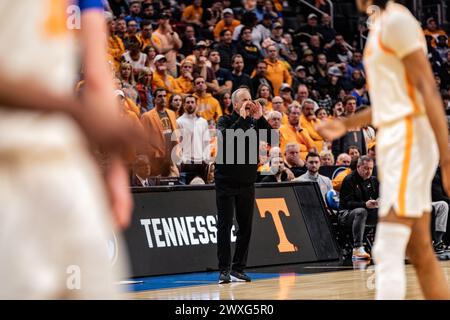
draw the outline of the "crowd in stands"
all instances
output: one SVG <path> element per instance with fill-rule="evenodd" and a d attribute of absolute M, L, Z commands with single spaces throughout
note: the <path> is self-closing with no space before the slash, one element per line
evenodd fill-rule
<path fill-rule="evenodd" d="M 216 124 L 221 115 L 233 113 L 232 92 L 246 86 L 263 107 L 263 114 L 279 136 L 279 145 L 262 143 L 259 167 L 259 182 L 298 181 L 317 181 L 324 197 L 329 190 L 346 191 L 346 176 L 352 177 L 360 166 L 375 161 L 376 131 L 371 126 L 353 129 L 337 141 L 325 141 L 314 128 L 318 123 L 337 117 L 346 117 L 370 106 L 361 42 L 345 38 L 339 31 L 332 28 L 330 15 L 307 10 L 298 12 L 297 25 L 285 24 L 285 16 L 293 9 L 290 2 L 278 0 L 140 0 L 109 0 L 104 2 L 108 30 L 108 59 L 116 79 L 116 93 L 122 102 L 123 114 L 143 129 L 148 147 L 131 155 L 129 159 L 133 174 L 133 186 L 151 186 L 159 182 L 151 177 L 173 177 L 186 184 L 214 183 L 214 158 L 217 154 Z M 435 73 L 436 85 L 441 93 L 447 113 L 450 117 L 450 54 L 448 34 L 437 25 L 437 20 L 431 17 L 422 23 L 428 46 L 428 57 Z M 346 166 L 332 181 L 318 173 L 321 166 Z M 328 10 L 326 0 L 310 1 L 312 5 L 324 11 Z M 183 145 L 177 156 L 178 162 L 173 161 L 175 145 Z M 361 222 L 361 210 L 357 211 L 356 220 Z M 351 204 L 348 210 L 356 209 Z"/>

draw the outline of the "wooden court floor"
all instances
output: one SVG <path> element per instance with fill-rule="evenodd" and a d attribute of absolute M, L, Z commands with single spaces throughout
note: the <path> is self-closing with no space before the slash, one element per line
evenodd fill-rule
<path fill-rule="evenodd" d="M 177 300 L 266 300 L 327 299 L 374 299 L 374 269 L 373 265 L 368 267 L 350 266 L 342 266 L 342 271 L 325 272 L 310 274 L 281 273 L 279 277 L 257 280 L 250 283 L 235 283 L 220 285 L 216 284 L 200 285 L 177 288 L 136 292 L 130 292 L 124 295 L 125 299 Z M 411 265 L 407 265 L 407 299 L 423 299 L 414 269 Z M 450 261 L 442 261 L 441 265 L 450 283 Z"/>

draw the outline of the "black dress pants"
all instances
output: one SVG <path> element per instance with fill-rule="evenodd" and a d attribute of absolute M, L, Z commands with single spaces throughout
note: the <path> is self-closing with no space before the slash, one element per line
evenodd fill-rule
<path fill-rule="evenodd" d="M 231 269 L 237 271 L 242 272 L 246 266 L 251 235 L 255 196 L 254 184 L 243 184 L 219 181 L 216 180 L 216 202 L 218 211 L 217 236 L 217 252 L 219 264 L 218 266 L 220 271 L 229 270 Z M 238 227 L 235 251 L 233 259 L 231 262 L 231 231 L 235 215 Z"/>

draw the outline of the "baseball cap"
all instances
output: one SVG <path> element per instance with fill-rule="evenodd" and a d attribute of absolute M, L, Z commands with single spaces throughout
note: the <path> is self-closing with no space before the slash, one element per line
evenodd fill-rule
<path fill-rule="evenodd" d="M 223 15 L 227 14 L 231 14 L 234 15 L 234 13 L 232 9 L 231 8 L 227 8 L 223 10 Z"/>
<path fill-rule="evenodd" d="M 316 14 L 312 13 L 310 14 L 309 14 L 307 19 L 310 20 L 308 19 L 313 19 L 313 18 L 317 19 L 318 18 Z"/>
<path fill-rule="evenodd" d="M 305 70 L 307 69 L 303 66 L 302 65 L 298 66 L 295 70 L 295 72 L 297 72 L 301 70 Z"/>
<path fill-rule="evenodd" d="M 159 54 L 155 56 L 154 61 L 155 62 L 157 62 L 163 59 L 167 61 L 167 57 L 166 59 L 165 55 Z"/>
<path fill-rule="evenodd" d="M 272 29 L 280 28 L 284 27 L 280 24 L 282 23 L 276 22 L 272 25 Z"/>
<path fill-rule="evenodd" d="M 330 75 L 339 77 L 343 76 L 343 75 L 342 71 L 337 67 L 335 66 L 328 68 L 328 74 Z"/>
<path fill-rule="evenodd" d="M 426 21 L 427 24 L 431 22 L 431 21 L 435 21 L 436 23 L 436 19 L 433 17 L 429 17 Z"/>
<path fill-rule="evenodd" d="M 170 18 L 168 14 L 163 12 L 164 13 L 160 13 L 159 18 L 160 19 L 169 19 Z"/>
<path fill-rule="evenodd" d="M 303 54 L 305 56 L 310 55 L 314 55 L 313 51 L 309 49 L 306 49 Z"/>
<path fill-rule="evenodd" d="M 286 83 L 283 83 L 280 88 L 280 91 L 284 91 L 288 90 L 292 91 L 292 89 L 290 85 Z"/>
<path fill-rule="evenodd" d="M 196 49 L 209 47 L 207 43 L 208 42 L 206 42 L 202 40 L 198 42 L 198 44 L 197 42 L 193 48 L 194 50 Z"/>

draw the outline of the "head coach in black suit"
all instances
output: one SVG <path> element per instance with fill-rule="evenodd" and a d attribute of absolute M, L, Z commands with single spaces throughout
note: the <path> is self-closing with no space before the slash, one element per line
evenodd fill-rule
<path fill-rule="evenodd" d="M 263 116 L 262 107 L 258 102 L 252 101 L 250 91 L 246 88 L 239 88 L 232 94 L 233 114 L 220 117 L 217 124 L 218 134 L 218 155 L 216 159 L 215 181 L 216 189 L 216 199 L 218 214 L 218 257 L 220 274 L 218 283 L 228 283 L 232 281 L 252 281 L 244 272 L 248 254 L 249 243 L 251 235 L 255 196 L 254 184 L 257 176 L 257 170 L 259 143 L 259 139 L 264 140 L 264 135 L 269 141 L 271 127 Z M 235 213 L 238 228 L 235 253 L 231 262 L 231 242 L 230 237 Z"/>

